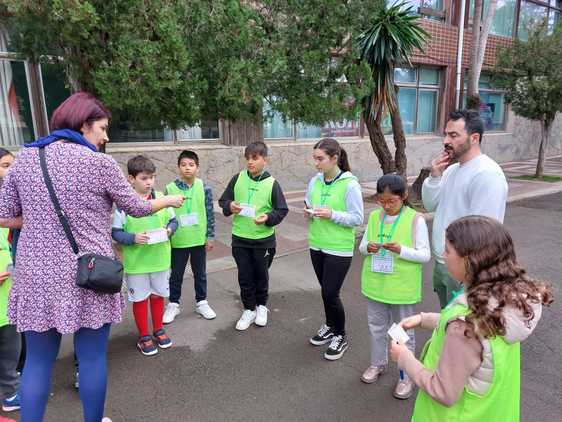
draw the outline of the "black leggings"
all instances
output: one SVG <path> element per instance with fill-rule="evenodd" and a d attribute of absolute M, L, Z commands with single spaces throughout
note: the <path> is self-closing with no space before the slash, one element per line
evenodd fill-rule
<path fill-rule="evenodd" d="M 340 298 L 340 291 L 352 261 L 352 257 L 343 257 L 327 254 L 323 252 L 310 249 L 310 253 L 313 267 L 321 287 L 322 297 L 324 305 L 326 318 L 326 325 L 331 328 L 336 335 L 345 335 L 345 313 L 343 304 Z"/>

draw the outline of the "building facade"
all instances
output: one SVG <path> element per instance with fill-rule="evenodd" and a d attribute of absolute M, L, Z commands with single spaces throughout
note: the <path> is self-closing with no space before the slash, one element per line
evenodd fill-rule
<path fill-rule="evenodd" d="M 459 46 L 459 31 L 462 0 L 410 0 L 422 19 L 422 25 L 431 35 L 424 53 L 416 52 L 412 58 L 413 67 L 396 68 L 395 81 L 399 87 L 398 100 L 407 140 L 408 174 L 415 175 L 440 149 L 441 137 L 448 113 L 454 109 L 457 101 L 462 105 L 464 101 L 465 76 L 468 65 L 473 15 L 473 1 L 465 0 L 463 43 Z M 535 19 L 547 19 L 549 31 L 556 25 L 562 12 L 562 0 L 498 0 L 488 44 L 479 88 L 481 100 L 480 113 L 486 125 L 483 149 L 500 162 L 536 157 L 540 135 L 539 125 L 516 116 L 510 111 L 502 91 L 494 87 L 488 72 L 493 67 L 498 48 L 508 46 L 514 37 L 526 39 L 528 23 Z M 52 111 L 69 93 L 64 80 L 61 65 L 49 62 L 33 65 L 10 50 L 5 31 L 0 31 L 0 146 L 17 149 L 22 144 L 48 132 L 48 124 Z M 229 177 L 241 167 L 242 147 L 224 145 L 227 141 L 228 123 L 210 119 L 197 126 L 174 131 L 163 128 L 136 130 L 123 124 L 113 127 L 107 151 L 123 164 L 132 154 L 145 153 L 158 162 L 162 183 L 175 174 L 175 157 L 181 149 L 194 148 L 202 157 L 202 173 L 216 189 L 223 188 Z M 350 153 L 353 170 L 363 180 L 373 180 L 381 174 L 366 131 L 361 119 L 327 123 L 322 126 L 311 126 L 288 120 L 278 113 L 264 107 L 263 137 L 270 145 L 272 153 L 272 171 L 288 190 L 301 189 L 314 171 L 311 161 L 311 147 L 318 138 L 329 136 L 341 140 Z M 558 117 L 553 128 L 549 154 L 561 154 L 562 119 Z M 457 84 L 457 54 L 462 48 L 461 84 Z M 392 141 L 390 121 L 386 121 L 385 128 L 391 148 Z"/>

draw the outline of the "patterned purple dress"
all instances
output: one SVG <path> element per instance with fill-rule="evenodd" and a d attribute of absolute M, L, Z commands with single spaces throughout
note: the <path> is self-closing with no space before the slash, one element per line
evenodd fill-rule
<path fill-rule="evenodd" d="M 121 320 L 124 303 L 121 293 L 111 295 L 95 293 L 75 286 L 77 261 L 54 210 L 40 168 L 37 148 L 23 148 L 8 173 L 0 190 L 0 218 L 10 218 L 23 215 L 23 226 L 17 249 L 17 266 L 9 301 L 8 315 L 11 322 L 17 325 L 18 332 L 30 330 L 40 332 L 54 328 L 62 334 L 72 333 L 83 327 L 96 329 L 107 323 L 115 323 Z M 64 142 L 57 142 L 46 147 L 47 166 L 62 209 L 66 214 L 81 252 L 91 252 L 113 257 L 110 222 L 113 202 L 128 214 L 136 217 L 145 216 L 151 212 L 150 202 L 141 200 L 130 186 L 114 159 L 108 155 L 94 152 L 80 145 Z"/>

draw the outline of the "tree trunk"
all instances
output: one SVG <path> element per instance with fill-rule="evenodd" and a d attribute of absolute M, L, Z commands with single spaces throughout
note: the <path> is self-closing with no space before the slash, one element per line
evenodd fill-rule
<path fill-rule="evenodd" d="M 470 56 L 469 73 L 467 93 L 467 108 L 478 110 L 480 106 L 479 87 L 479 80 L 483 64 L 488 37 L 491 27 L 496 8 L 497 0 L 490 0 L 486 15 L 482 18 L 483 0 L 475 0 L 475 4 L 473 22 L 472 38 Z"/>
<path fill-rule="evenodd" d="M 476 65 L 478 58 L 478 49 L 480 38 L 480 29 L 483 0 L 474 0 L 474 13 L 472 22 L 472 36 L 470 52 L 470 59 L 468 73 L 467 102 L 467 108 L 472 109 L 474 105 L 475 97 L 478 97 L 478 88 L 479 72 L 476 71 Z"/>
<path fill-rule="evenodd" d="M 372 148 L 379 162 L 381 168 L 384 174 L 391 173 L 396 170 L 395 164 L 381 128 L 380 121 L 380 117 L 376 120 L 369 116 L 365 120 Z M 378 112 L 378 116 L 382 115 Z"/>
<path fill-rule="evenodd" d="M 548 120 L 541 120 L 541 139 L 540 143 L 535 177 L 539 179 L 542 179 L 544 175 L 544 165 L 545 155 L 548 145 L 551 131 L 552 121 Z"/>
<path fill-rule="evenodd" d="M 241 120 L 237 121 L 223 120 L 220 121 L 222 143 L 228 145 L 245 146 L 256 141 L 263 141 L 263 123 L 258 119 L 254 120 Z"/>
<path fill-rule="evenodd" d="M 420 171 L 418 176 L 412 185 L 409 191 L 409 198 L 411 202 L 416 202 L 422 199 L 421 193 L 423 184 L 426 178 L 430 175 L 431 171 L 431 167 L 423 167 Z"/>
<path fill-rule="evenodd" d="M 397 105 L 395 109 L 390 112 L 395 148 L 395 165 L 397 173 L 405 177 L 407 176 L 407 159 L 405 150 L 406 148 L 406 140 L 403 128 L 399 107 Z M 397 99 L 395 93 L 395 103 L 398 104 Z"/>

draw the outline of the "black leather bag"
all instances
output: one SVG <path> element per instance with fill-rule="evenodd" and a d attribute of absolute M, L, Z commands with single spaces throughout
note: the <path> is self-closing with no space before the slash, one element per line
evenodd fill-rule
<path fill-rule="evenodd" d="M 120 261 L 99 254 L 87 253 L 79 256 L 79 249 L 74 237 L 67 219 L 61 207 L 53 187 L 52 182 L 47 169 L 44 147 L 39 148 L 39 157 L 44 180 L 57 215 L 75 255 L 77 255 L 78 267 L 76 282 L 77 287 L 93 290 L 99 293 L 113 294 L 121 291 L 123 279 L 123 267 Z"/>

